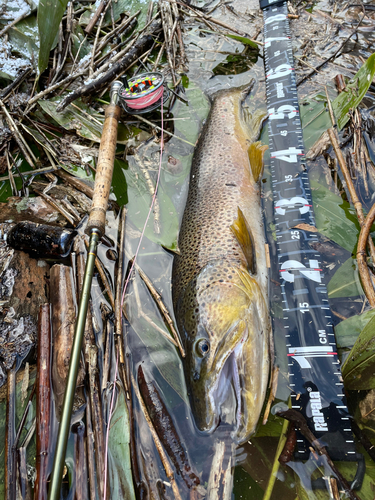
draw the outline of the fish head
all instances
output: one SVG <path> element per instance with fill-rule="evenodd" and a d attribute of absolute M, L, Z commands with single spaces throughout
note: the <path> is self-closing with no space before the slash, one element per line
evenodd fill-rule
<path fill-rule="evenodd" d="M 267 333 L 262 331 L 267 327 L 268 315 L 257 284 L 247 271 L 220 261 L 214 264 L 208 264 L 186 288 L 179 306 L 177 315 L 180 331 L 184 340 L 186 352 L 184 363 L 185 375 L 193 413 L 197 427 L 201 431 L 210 433 L 214 431 L 220 422 L 221 407 L 226 400 L 232 385 L 237 402 L 235 441 L 242 442 L 255 430 L 263 404 L 268 376 L 268 339 L 263 341 Z"/>

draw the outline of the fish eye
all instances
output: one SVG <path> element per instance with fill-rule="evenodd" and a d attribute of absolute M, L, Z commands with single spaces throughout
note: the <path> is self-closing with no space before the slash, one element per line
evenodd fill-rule
<path fill-rule="evenodd" d="M 208 354 L 208 353 L 210 349 L 210 342 L 206 339 L 202 339 L 198 341 L 197 346 L 197 350 L 199 355 L 203 357 Z"/>

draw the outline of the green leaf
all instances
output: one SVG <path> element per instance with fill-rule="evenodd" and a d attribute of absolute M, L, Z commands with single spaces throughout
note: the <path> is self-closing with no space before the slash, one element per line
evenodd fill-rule
<path fill-rule="evenodd" d="M 100 143 L 104 121 L 104 115 L 99 113 L 91 107 L 85 104 L 79 99 L 75 100 L 72 104 L 68 105 L 62 112 L 56 112 L 57 105 L 62 101 L 63 96 L 58 96 L 47 100 L 42 100 L 38 101 L 39 106 L 60 125 L 68 130 L 74 130 L 81 136 L 96 142 Z M 140 129 L 133 127 L 129 127 L 119 124 L 118 129 L 117 144 L 127 144 L 129 139 L 140 132 Z"/>
<path fill-rule="evenodd" d="M 303 137 L 306 151 L 308 151 L 320 137 L 332 124 L 326 105 L 326 95 L 319 93 L 312 96 L 307 97 L 300 103 L 300 113 L 303 133 Z M 332 95 L 330 91 L 329 95 Z"/>
<path fill-rule="evenodd" d="M 188 403 L 187 390 L 181 361 L 176 347 L 150 324 L 143 316 L 139 318 L 131 318 L 131 324 L 134 330 L 146 347 L 150 355 L 151 360 L 155 365 L 163 379 L 169 384 L 180 397 L 184 401 Z M 160 327 L 165 329 L 164 324 L 152 318 L 155 323 Z"/>
<path fill-rule="evenodd" d="M 373 80 L 375 73 L 375 54 L 372 54 L 362 66 L 356 74 L 346 86 L 346 90 L 340 94 L 332 103 L 332 107 L 336 118 L 339 130 L 341 130 L 348 121 L 349 119 L 349 109 L 355 109 L 362 100 Z"/>
<path fill-rule="evenodd" d="M 351 257 L 339 267 L 328 284 L 328 294 L 329 298 L 351 297 L 363 294 L 362 285 L 361 287 L 355 260 Z"/>
<path fill-rule="evenodd" d="M 365 390 L 372 389 L 375 385 L 375 316 L 373 316 L 363 329 L 360 334 L 342 368 L 342 373 L 344 378 L 344 382 L 347 389 L 360 390 Z"/>
<path fill-rule="evenodd" d="M 259 45 L 252 40 L 246 37 L 225 33 L 225 37 L 226 35 L 227 37 L 240 42 L 244 44 L 244 45 L 248 45 L 259 50 Z"/>
<path fill-rule="evenodd" d="M 109 435 L 108 446 L 109 481 L 111 491 L 110 498 L 115 499 L 122 499 L 135 500 L 135 495 L 132 476 L 130 452 L 130 430 L 128 410 L 123 390 L 121 390 L 117 398 L 116 407 L 112 415 Z"/>
<path fill-rule="evenodd" d="M 4 393 L 4 387 L 2 387 L 2 399 L 0 399 L 0 433 L 3 438 L 2 441 L 2 445 L 0 448 L 0 453 L 3 458 L 5 455 L 5 438 L 7 430 L 6 423 L 6 414 L 7 400 L 6 393 Z M 23 375 L 20 370 L 17 375 L 22 377 L 17 383 L 16 388 L 16 420 L 15 424 L 17 429 L 25 408 L 27 402 L 27 397 L 25 401 L 22 396 L 22 390 Z M 35 397 L 29 411 L 20 439 L 21 444 L 27 433 L 32 427 L 34 423 L 35 413 Z M 5 485 L 4 462 L 4 458 L 0 465 L 0 498 L 5 498 L 5 494 L 4 489 Z M 27 455 L 30 460 L 30 463 L 35 460 L 36 453 L 35 444 L 35 439 L 33 439 L 28 446 L 27 451 Z M 27 396 L 29 396 L 35 382 L 36 376 L 36 370 L 31 369 L 27 393 Z"/>
<path fill-rule="evenodd" d="M 142 10 L 141 11 L 137 18 L 137 22 L 136 31 L 143 29 L 146 23 L 148 7 L 148 1 L 138 0 L 117 0 L 117 2 L 113 2 L 113 11 L 114 21 L 117 22 L 120 18 L 122 14 L 126 13 L 130 16 L 135 14 L 137 11 Z M 86 26 L 97 9 L 95 2 L 81 16 L 79 22 L 80 26 Z M 103 27 L 111 25 L 111 7 L 107 11 L 102 24 Z"/>
<path fill-rule="evenodd" d="M 9 31 L 9 38 L 12 48 L 12 52 L 17 52 L 24 58 L 30 59 L 30 66 L 33 62 L 35 68 L 39 55 L 39 40 L 37 23 L 37 19 L 36 15 L 31 15 L 19 22 L 12 28 Z"/>
<path fill-rule="evenodd" d="M 364 500 L 371 500 L 374 498 L 375 482 L 375 465 L 373 461 L 365 451 L 364 451 L 362 447 L 358 451 L 364 455 L 366 466 L 366 470 L 363 481 L 362 486 L 358 493 L 359 497 Z M 345 478 L 354 478 L 356 472 L 357 466 L 357 462 L 340 462 L 342 461 L 336 463 L 337 468 Z"/>
<path fill-rule="evenodd" d="M 332 192 L 324 186 L 314 180 L 311 180 L 312 195 L 316 220 L 316 225 L 319 231 L 333 241 L 352 253 L 357 242 L 359 227 L 358 221 L 349 203 L 343 201 L 341 197 Z"/>
<path fill-rule="evenodd" d="M 2 176 L 0 176 L 0 202 L 6 202 L 8 198 L 12 196 L 12 191 L 9 180 L 2 180 L 1 178 L 8 175 L 8 171 Z M 17 158 L 16 162 L 18 169 L 21 173 L 24 172 L 30 171 L 32 170 L 30 166 L 22 156 Z M 13 166 L 12 172 L 15 176 L 14 178 L 17 190 L 22 190 L 22 180 L 17 174 L 18 174 L 17 170 Z M 32 150 L 38 158 L 40 154 L 35 146 L 32 146 Z"/>
<path fill-rule="evenodd" d="M 79 53 L 77 61 L 80 61 L 84 57 L 91 53 L 91 46 L 86 37 L 84 32 L 79 24 L 75 24 L 71 37 L 72 37 L 72 53 L 74 58 L 76 58 L 79 50 Z"/>
<path fill-rule="evenodd" d="M 342 92 L 336 97 L 336 92 L 333 88 L 328 88 L 328 93 L 339 129 L 342 129 L 349 119 L 348 109 L 355 109 L 359 105 L 367 91 L 375 75 L 375 55 L 373 53 L 347 85 L 347 91 Z M 304 140 L 306 151 L 319 139 L 322 133 L 332 126 L 326 102 L 327 100 L 325 93 L 320 92 L 314 95 L 306 97 L 301 103 L 300 107 L 300 111 Z"/>
<path fill-rule="evenodd" d="M 126 162 L 116 159 L 114 169 L 116 177 L 116 187 L 114 191 L 116 195 L 119 204 L 125 204 L 124 192 L 127 190 L 128 203 L 128 219 L 141 231 L 145 223 L 151 202 L 151 197 L 143 174 L 141 170 L 131 171 Z M 157 198 L 160 208 L 160 224 L 161 230 L 160 234 L 156 234 L 154 230 L 154 217 L 152 212 L 144 234 L 152 241 L 159 244 L 168 249 L 172 250 L 176 250 L 177 246 L 177 238 L 179 226 L 179 222 L 176 210 L 170 198 L 166 193 L 162 184 L 159 184 Z M 122 184 L 119 182 L 122 177 Z M 123 198 L 119 200 L 119 195 Z M 119 171 L 122 171 L 122 176 Z"/>
<path fill-rule="evenodd" d="M 59 26 L 67 6 L 68 0 L 40 0 L 38 8 L 38 15 L 37 13 L 40 47 L 38 66 L 40 75 L 48 66 L 49 55 L 51 50 L 57 41 L 56 39 L 58 35 Z"/>
<path fill-rule="evenodd" d="M 76 177 L 81 179 L 94 181 L 94 177 L 92 172 L 90 172 L 90 175 L 87 175 L 86 169 L 78 165 L 71 164 L 67 165 L 61 164 L 61 167 L 67 172 Z"/>
<path fill-rule="evenodd" d="M 220 34 L 224 35 L 228 38 L 238 41 L 244 44 L 252 47 L 258 50 L 259 52 L 259 45 L 255 42 L 252 40 L 246 37 L 235 35 L 234 35 L 227 33 L 220 33 Z M 219 33 L 218 32 L 214 31 L 206 30 L 201 29 L 200 31 L 204 33 L 215 34 Z"/>
<path fill-rule="evenodd" d="M 350 318 L 339 323 L 335 328 L 335 334 L 338 348 L 352 348 L 358 337 L 367 324 L 375 315 L 375 309 L 372 309 L 363 313 L 359 315 L 355 315 Z"/>

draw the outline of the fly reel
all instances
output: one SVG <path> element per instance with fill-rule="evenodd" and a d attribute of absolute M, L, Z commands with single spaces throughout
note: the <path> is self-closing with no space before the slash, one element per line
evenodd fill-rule
<path fill-rule="evenodd" d="M 165 84 L 164 76 L 159 72 L 147 72 L 125 80 L 125 82 L 120 92 L 120 102 L 125 111 L 130 114 L 143 114 L 151 111 L 157 108 L 165 102 L 169 97 L 169 91 Z"/>

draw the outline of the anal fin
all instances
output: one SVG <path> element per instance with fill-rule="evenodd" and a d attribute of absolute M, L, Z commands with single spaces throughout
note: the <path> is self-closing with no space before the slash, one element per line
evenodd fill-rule
<path fill-rule="evenodd" d="M 239 243 L 247 261 L 249 270 L 252 274 L 256 274 L 256 259 L 254 239 L 253 238 L 250 227 L 241 209 L 238 206 L 238 217 L 231 226 L 231 229 L 238 242 Z"/>
<path fill-rule="evenodd" d="M 263 158 L 264 152 L 268 149 L 268 145 L 264 145 L 259 141 L 251 143 L 248 149 L 248 154 L 251 168 L 254 180 L 256 183 L 260 180 L 263 170 Z"/>

